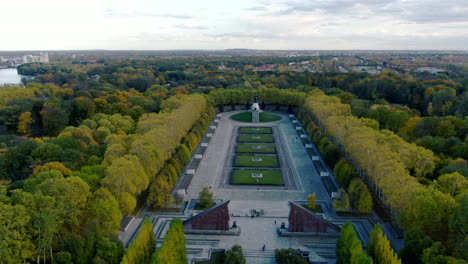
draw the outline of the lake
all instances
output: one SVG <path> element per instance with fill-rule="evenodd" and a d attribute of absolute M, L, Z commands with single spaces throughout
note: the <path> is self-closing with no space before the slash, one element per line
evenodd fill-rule
<path fill-rule="evenodd" d="M 10 68 L 8 69 L 0 69 L 0 86 L 4 85 L 5 84 L 21 84 L 21 79 L 23 76 L 18 74 L 17 69 L 15 68 Z"/>

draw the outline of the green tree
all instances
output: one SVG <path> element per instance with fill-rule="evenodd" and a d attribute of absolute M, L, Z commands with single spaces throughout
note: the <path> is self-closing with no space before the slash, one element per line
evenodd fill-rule
<path fill-rule="evenodd" d="M 205 186 L 199 194 L 199 205 L 201 208 L 205 208 L 205 209 L 210 207 L 213 206 L 214 203 L 213 198 L 213 194 L 208 186 Z"/>
<path fill-rule="evenodd" d="M 341 188 L 338 193 L 337 197 L 334 198 L 332 203 L 333 207 L 334 208 L 339 211 L 346 211 L 350 210 L 350 200 L 349 196 L 345 190 Z"/>
<path fill-rule="evenodd" d="M 399 260 L 396 254 L 391 247 L 390 242 L 387 238 L 383 233 L 380 225 L 375 225 L 370 234 L 368 249 L 367 249 L 369 254 L 372 258 L 376 264 L 401 264 L 401 260 Z"/>
<path fill-rule="evenodd" d="M 365 184 L 362 180 L 358 178 L 354 178 L 351 182 L 348 188 L 348 192 L 350 199 L 350 203 L 352 207 L 356 209 L 360 213 L 369 214 L 372 210 L 372 197 L 370 192 Z"/>
<path fill-rule="evenodd" d="M 135 239 L 129 246 L 122 260 L 121 264 L 144 263 L 150 263 L 151 259 L 156 247 L 156 243 L 153 231 L 153 225 L 151 221 L 146 217 Z M 171 263 L 170 261 L 166 263 Z"/>
<path fill-rule="evenodd" d="M 186 264 L 187 262 L 186 250 L 185 243 L 186 243 L 181 219 L 174 218 L 165 237 L 160 249 L 156 252 L 151 261 L 151 264 L 163 264 L 167 263 L 180 264 Z"/>
<path fill-rule="evenodd" d="M 346 189 L 348 189 L 348 187 L 352 179 L 356 178 L 358 176 L 357 173 L 351 165 L 351 164 L 344 159 L 340 159 L 340 161 L 335 165 L 334 170 L 334 174 L 340 184 Z"/>
<path fill-rule="evenodd" d="M 14 205 L 14 206 L 0 202 L 0 232 L 1 236 L 0 243 L 0 263 L 19 263 L 31 260 L 34 254 L 34 246 L 31 240 L 31 234 L 29 234 L 27 228 L 30 223 L 30 218 L 25 207 L 21 205 Z"/>
<path fill-rule="evenodd" d="M 359 240 L 353 224 L 351 222 L 347 222 L 341 229 L 340 236 L 337 242 L 336 248 L 337 252 L 337 264 L 361 264 L 359 263 L 368 264 L 372 264 L 372 259 L 368 256 L 367 256 L 363 250 L 361 241 Z"/>
<path fill-rule="evenodd" d="M 242 247 L 241 246 L 236 244 L 230 250 L 225 253 L 225 259 L 224 263 L 227 264 L 245 264 L 246 262 L 245 258 L 243 255 Z"/>
<path fill-rule="evenodd" d="M 449 232 L 448 227 L 448 219 L 454 212 L 457 206 L 456 202 L 452 197 L 437 190 L 424 189 L 415 193 L 412 199 L 406 208 L 400 215 L 399 221 L 405 229 L 416 227 L 420 227 L 433 238 L 442 241 L 447 241 L 447 236 Z"/>
<path fill-rule="evenodd" d="M 91 219 L 95 220 L 98 226 L 99 230 L 105 233 L 114 233 L 120 227 L 120 223 L 122 216 L 120 212 L 118 203 L 114 196 L 105 188 L 100 188 L 94 192 L 88 206 L 89 216 Z"/>
<path fill-rule="evenodd" d="M 400 255 L 403 263 L 407 263 L 422 264 L 421 257 L 424 249 L 428 248 L 433 244 L 433 240 L 423 232 L 421 228 L 416 227 L 406 231 L 404 235 L 404 248 L 400 251 Z"/>

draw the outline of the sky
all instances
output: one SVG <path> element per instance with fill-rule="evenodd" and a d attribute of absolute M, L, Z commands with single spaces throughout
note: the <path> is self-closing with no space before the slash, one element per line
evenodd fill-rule
<path fill-rule="evenodd" d="M 346 50 L 419 49 L 468 50 L 468 0 L 246 0 L 57 0 L 17 0 L 2 2 L 1 7 L 0 50 L 60 50 L 93 49 L 128 50 L 217 49 L 243 48 L 254 49 L 323 50 L 337 49 Z"/>

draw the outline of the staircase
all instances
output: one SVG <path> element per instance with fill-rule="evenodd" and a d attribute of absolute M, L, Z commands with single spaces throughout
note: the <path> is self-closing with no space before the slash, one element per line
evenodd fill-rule
<path fill-rule="evenodd" d="M 249 258 L 260 258 L 264 259 L 269 258 L 275 258 L 274 250 L 259 250 L 243 249 L 243 253 L 244 257 Z"/>
<path fill-rule="evenodd" d="M 252 123 L 259 123 L 259 112 L 255 111 L 252 111 Z"/>

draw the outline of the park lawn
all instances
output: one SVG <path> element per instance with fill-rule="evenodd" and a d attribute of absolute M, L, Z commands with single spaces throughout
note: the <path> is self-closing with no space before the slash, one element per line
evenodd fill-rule
<path fill-rule="evenodd" d="M 282 176 L 281 171 L 277 170 L 242 170 L 236 169 L 232 171 L 231 178 L 231 184 L 238 185 L 284 185 Z M 259 173 L 263 174 L 263 178 L 258 178 L 258 183 L 256 178 L 252 178 L 251 175 L 253 173 Z"/>
<path fill-rule="evenodd" d="M 271 122 L 280 120 L 281 118 L 280 116 L 273 113 L 267 112 L 261 112 L 259 115 L 259 121 L 262 122 Z"/>
<path fill-rule="evenodd" d="M 270 127 L 240 127 L 239 129 L 239 133 L 242 134 L 272 134 L 272 128 Z"/>
<path fill-rule="evenodd" d="M 234 162 L 234 166 L 237 167 L 260 167 L 279 168 L 279 166 L 280 168 L 278 159 L 276 155 L 236 155 Z M 260 158 L 263 160 L 261 161 L 252 161 L 252 158 Z"/>
<path fill-rule="evenodd" d="M 252 113 L 247 111 L 246 112 L 242 112 L 237 114 L 232 115 L 230 118 L 233 120 L 241 122 L 252 122 Z"/>
<path fill-rule="evenodd" d="M 273 143 L 274 141 L 273 136 L 270 134 L 240 134 L 238 138 L 238 142 L 243 143 L 247 142 L 254 143 Z"/>
<path fill-rule="evenodd" d="M 236 153 L 253 153 L 272 154 L 277 153 L 275 144 L 264 144 L 240 143 L 236 145 Z M 259 146 L 260 148 L 261 149 L 256 149 L 252 147 Z"/>

